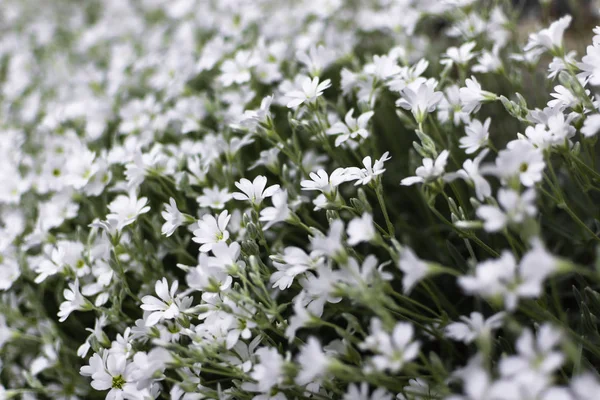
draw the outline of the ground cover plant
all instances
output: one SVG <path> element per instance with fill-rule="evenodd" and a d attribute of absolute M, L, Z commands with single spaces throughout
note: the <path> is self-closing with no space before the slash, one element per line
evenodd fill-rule
<path fill-rule="evenodd" d="M 0 399 L 284 399 L 405 400 L 592 400 L 600 398 L 600 162 L 597 139 L 600 128 L 600 29 L 580 2 L 565 15 L 554 14 L 552 1 L 542 1 L 534 13 L 505 0 L 110 0 L 70 1 L 4 0 L 0 8 Z"/>

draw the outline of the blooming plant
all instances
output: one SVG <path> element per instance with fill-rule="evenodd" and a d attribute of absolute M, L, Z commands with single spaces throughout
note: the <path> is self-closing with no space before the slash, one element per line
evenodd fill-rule
<path fill-rule="evenodd" d="M 20 399 L 461 400 L 592 400 L 600 397 L 600 92 L 600 27 L 587 29 L 581 10 L 551 17 L 549 1 L 541 1 L 539 18 L 520 13 L 508 0 L 106 0 L 72 1 L 4 0 L 0 18 L 0 399 Z"/>

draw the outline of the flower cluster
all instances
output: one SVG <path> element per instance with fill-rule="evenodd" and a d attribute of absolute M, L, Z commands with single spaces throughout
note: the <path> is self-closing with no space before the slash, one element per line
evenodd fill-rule
<path fill-rule="evenodd" d="M 55 399 L 426 400 L 593 400 L 600 394 L 600 159 L 597 142 L 600 129 L 600 26 L 579 42 L 591 42 L 584 53 L 569 49 L 570 25 L 582 25 L 576 12 L 529 27 L 528 36 L 516 27 L 527 21 L 506 0 L 123 0 L 59 1 L 5 0 L 0 15 L 0 272 L 0 398 Z M 548 1 L 540 1 L 547 20 Z"/>

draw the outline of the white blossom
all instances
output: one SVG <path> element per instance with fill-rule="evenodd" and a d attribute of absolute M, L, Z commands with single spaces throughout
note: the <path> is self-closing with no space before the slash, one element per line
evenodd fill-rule
<path fill-rule="evenodd" d="M 319 77 L 315 77 L 311 80 L 309 77 L 305 77 L 302 81 L 300 90 L 294 90 L 285 94 L 286 97 L 290 99 L 287 103 L 287 108 L 296 108 L 304 103 L 312 104 L 324 93 L 322 92 L 331 86 L 331 82 L 328 78 L 320 83 Z"/>
<path fill-rule="evenodd" d="M 208 214 L 204 215 L 202 219 L 197 223 L 198 228 L 193 231 L 194 235 L 192 239 L 195 242 L 201 244 L 200 251 L 205 252 L 210 251 L 213 245 L 217 243 L 227 241 L 229 238 L 229 233 L 226 229 L 231 217 L 225 209 L 216 218 L 212 215 Z"/>

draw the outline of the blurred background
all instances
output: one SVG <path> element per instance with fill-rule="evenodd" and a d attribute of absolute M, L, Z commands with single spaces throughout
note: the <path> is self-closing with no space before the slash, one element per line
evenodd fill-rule
<path fill-rule="evenodd" d="M 596 26 L 600 25 L 600 0 L 512 0 L 514 5 L 521 10 L 522 22 L 518 27 L 522 37 L 526 38 L 528 34 L 548 25 L 553 21 L 568 13 L 574 17 L 569 30 L 567 30 L 565 40 L 568 47 L 573 50 L 577 50 L 580 54 L 585 52 L 585 47 L 590 44 L 590 39 L 593 34 L 592 29 Z"/>

